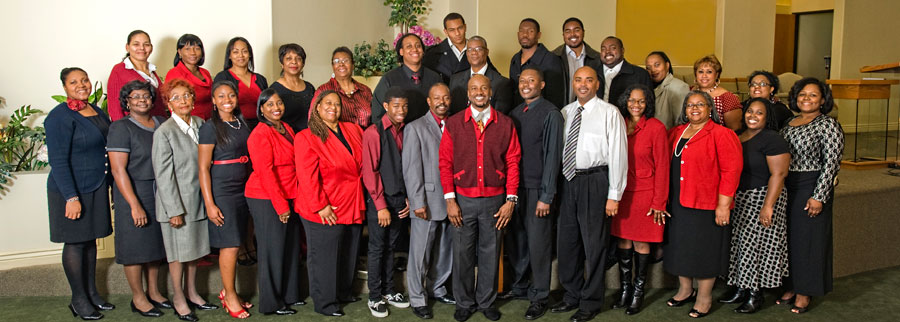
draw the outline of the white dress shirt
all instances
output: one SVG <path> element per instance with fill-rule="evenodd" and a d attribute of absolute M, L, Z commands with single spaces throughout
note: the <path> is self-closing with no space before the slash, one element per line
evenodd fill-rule
<path fill-rule="evenodd" d="M 603 100 L 609 102 L 609 97 L 610 87 L 613 80 L 617 75 L 619 73 L 624 62 L 624 58 L 621 62 L 611 68 L 607 67 L 604 63 L 603 68 L 605 84 L 604 90 L 605 88 Z"/>
<path fill-rule="evenodd" d="M 574 86 L 572 86 L 575 71 L 579 68 L 584 67 L 585 57 L 585 53 L 586 51 L 584 46 L 582 46 L 581 56 L 575 54 L 575 53 L 569 46 L 565 46 L 566 55 L 568 63 L 568 71 L 569 79 L 567 79 L 569 86 L 569 90 L 568 97 L 570 102 L 576 100 L 576 96 L 574 94 Z"/>
<path fill-rule="evenodd" d="M 458 49 L 451 41 L 449 37 L 446 40 L 450 47 L 452 51 L 455 55 L 457 59 L 457 61 L 463 61 L 461 60 L 465 58 L 465 52 L 467 49 L 467 45 L 461 50 Z"/>
<path fill-rule="evenodd" d="M 147 74 L 142 71 L 135 69 L 134 65 L 128 57 L 127 57 L 123 60 L 124 66 L 127 69 L 134 70 L 145 80 L 151 83 L 151 85 L 155 88 L 159 87 L 158 79 Z M 148 69 L 150 73 L 154 73 L 157 69 L 154 64 L 148 62 Z"/>
<path fill-rule="evenodd" d="M 602 100 L 595 96 L 585 104 L 582 113 L 582 119 L 576 147 L 575 169 L 584 170 L 600 166 L 609 166 L 609 190 L 607 199 L 620 200 L 623 194 L 627 180 L 627 170 L 628 162 L 626 126 L 623 117 L 616 107 Z M 564 134 L 568 135 L 572 120 L 580 104 L 576 101 L 567 105 L 562 111 L 565 122 Z"/>
<path fill-rule="evenodd" d="M 486 62 L 485 64 L 482 68 L 477 71 L 474 71 L 474 70 L 470 68 L 470 77 L 476 75 L 474 74 L 485 75 L 486 71 L 487 71 L 488 65 Z"/>
<path fill-rule="evenodd" d="M 198 130 L 199 132 L 199 127 L 193 121 L 193 117 L 189 117 L 189 123 L 187 123 L 182 119 L 176 115 L 172 115 L 172 117 L 181 131 L 186 134 L 191 138 L 193 142 L 198 143 L 199 135 Z"/>

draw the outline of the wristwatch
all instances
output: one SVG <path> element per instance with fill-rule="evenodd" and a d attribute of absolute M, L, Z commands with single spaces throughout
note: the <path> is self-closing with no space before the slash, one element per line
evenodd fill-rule
<path fill-rule="evenodd" d="M 511 196 L 507 196 L 506 201 L 511 202 L 514 204 L 517 204 L 518 202 L 518 196 L 514 196 L 510 195 Z"/>

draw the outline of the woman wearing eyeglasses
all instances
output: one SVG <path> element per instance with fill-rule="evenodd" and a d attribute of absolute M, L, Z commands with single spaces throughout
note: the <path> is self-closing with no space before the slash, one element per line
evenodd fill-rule
<path fill-rule="evenodd" d="M 722 125 L 714 106 L 713 98 L 705 91 L 693 90 L 685 98 L 681 119 L 682 125 L 675 127 L 669 131 L 669 146 L 673 152 L 670 164 L 669 213 L 670 218 L 666 220 L 668 241 L 664 249 L 666 256 L 664 262 L 665 270 L 679 279 L 679 288 L 677 293 L 666 302 L 669 307 L 678 307 L 690 302 L 696 302 L 688 314 L 691 318 L 699 318 L 709 314 L 712 303 L 712 290 L 717 276 L 727 275 L 728 271 L 730 242 L 730 212 L 733 205 L 733 198 L 738 187 L 743 164 L 741 143 L 735 133 Z M 698 291 L 693 289 L 694 280 L 699 285 Z"/>
<path fill-rule="evenodd" d="M 367 128 L 371 123 L 371 112 L 372 90 L 367 86 L 358 82 L 352 78 L 354 67 L 354 63 L 352 51 L 346 47 L 337 47 L 333 52 L 331 63 L 334 76 L 327 82 L 319 86 L 314 96 L 314 101 L 323 91 L 333 91 L 337 93 L 341 100 L 342 110 L 340 117 L 340 122 L 350 122 L 358 125 L 363 129 Z"/>
<path fill-rule="evenodd" d="M 795 116 L 784 103 L 780 102 L 776 94 L 780 85 L 778 78 L 773 74 L 767 71 L 758 70 L 749 75 L 748 82 L 750 98 L 742 104 L 746 106 L 750 99 L 755 98 L 762 98 L 768 100 L 772 105 L 772 117 L 777 127 L 776 132 L 786 125 L 788 119 Z"/>

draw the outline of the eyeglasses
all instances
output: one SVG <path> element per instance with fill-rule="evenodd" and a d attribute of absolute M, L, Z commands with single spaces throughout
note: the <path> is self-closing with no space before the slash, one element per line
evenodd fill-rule
<path fill-rule="evenodd" d="M 475 52 L 480 53 L 484 52 L 487 49 L 485 48 L 480 46 L 478 47 L 471 47 L 466 50 L 471 50 Z"/>
<path fill-rule="evenodd" d="M 646 100 L 643 99 L 639 100 L 631 99 L 629 99 L 628 98 L 627 103 L 632 104 L 646 104 Z"/>
<path fill-rule="evenodd" d="M 134 101 L 147 100 L 151 100 L 152 98 L 152 96 L 148 95 L 144 95 L 140 96 L 128 96 L 127 98 L 130 100 Z"/>
<path fill-rule="evenodd" d="M 332 60 L 332 64 L 334 65 L 343 64 L 347 64 L 351 63 L 351 60 L 347 58 L 339 58 L 341 59 L 336 58 Z"/>
<path fill-rule="evenodd" d="M 687 109 L 698 108 L 703 108 L 708 106 L 708 104 L 704 103 L 698 103 L 694 104 L 688 103 L 686 106 Z"/>
<path fill-rule="evenodd" d="M 169 102 L 174 102 L 180 100 L 188 101 L 189 100 L 193 99 L 194 95 L 189 93 L 181 96 L 174 96 L 170 97 Z"/>
<path fill-rule="evenodd" d="M 772 84 L 765 82 L 760 82 L 756 83 L 750 83 L 749 86 L 752 87 L 767 87 L 772 85 Z"/>

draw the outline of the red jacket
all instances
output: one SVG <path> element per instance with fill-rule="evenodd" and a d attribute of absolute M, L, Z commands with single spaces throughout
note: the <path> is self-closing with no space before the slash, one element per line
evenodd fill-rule
<path fill-rule="evenodd" d="M 654 209 L 664 210 L 667 201 L 669 188 L 669 171 L 671 154 L 667 140 L 666 129 L 662 122 L 655 118 L 642 117 L 636 125 L 633 133 L 627 137 L 628 147 L 628 166 L 626 191 L 638 191 L 653 190 L 653 197 L 649 205 Z"/>
<path fill-rule="evenodd" d="M 295 205 L 296 212 L 305 219 L 317 223 L 323 223 L 317 212 L 328 205 L 332 206 L 337 217 L 337 224 L 361 224 L 364 217 L 365 205 L 361 175 L 362 153 L 362 130 L 355 124 L 341 121 L 339 125 L 342 133 L 352 150 L 352 154 L 348 152 L 345 146 L 334 134 L 330 134 L 324 143 L 307 128 L 296 134 L 295 141 L 296 168 L 302 198 L 298 199 Z"/>
<path fill-rule="evenodd" d="M 504 194 L 517 195 L 520 175 L 519 166 L 521 155 L 520 143 L 512 119 L 492 108 L 490 118 L 484 126 L 484 131 L 480 132 L 472 117 L 471 108 L 466 108 L 464 112 L 455 114 L 447 119 L 439 150 L 439 163 L 442 188 L 445 194 L 454 192 L 467 197 L 489 197 Z"/>
<path fill-rule="evenodd" d="M 194 108 L 190 114 L 197 116 L 205 120 L 210 118 L 212 110 L 212 104 L 211 87 L 213 80 L 209 71 L 201 67 L 198 67 L 200 73 L 205 80 L 201 80 L 190 72 L 181 61 L 176 66 L 168 71 L 166 75 L 166 81 L 170 81 L 177 78 L 183 79 L 187 81 L 193 86 L 194 92 Z"/>
<path fill-rule="evenodd" d="M 680 200 L 682 206 L 690 208 L 706 210 L 714 210 L 718 203 L 718 194 L 733 197 L 737 189 L 743 164 L 742 147 L 737 135 L 731 130 L 723 126 L 710 121 L 686 143 L 681 155 Z M 676 146 L 687 124 L 673 127 L 669 132 L 669 143 L 674 152 Z"/>
<path fill-rule="evenodd" d="M 110 73 L 106 87 L 104 90 L 107 94 L 108 104 L 108 111 L 111 121 L 115 121 L 127 115 L 127 113 L 123 112 L 120 103 L 119 93 L 122 87 L 128 82 L 134 80 L 144 81 L 144 78 L 139 75 L 137 71 L 125 68 L 124 62 L 120 62 L 113 67 Z M 169 116 L 167 104 L 162 97 L 160 89 L 163 85 L 163 82 L 154 71 L 150 76 L 155 78 L 158 82 L 159 86 L 155 90 L 155 101 L 150 112 L 150 115 L 167 117 Z"/>
<path fill-rule="evenodd" d="M 247 142 L 248 150 L 253 170 L 247 182 L 244 195 L 249 198 L 270 200 L 277 214 L 282 214 L 290 210 L 288 200 L 296 199 L 298 195 L 293 149 L 293 144 L 273 128 L 261 122 L 251 133 Z M 288 125 L 282 122 L 283 126 L 289 135 L 293 136 L 294 132 Z"/>

